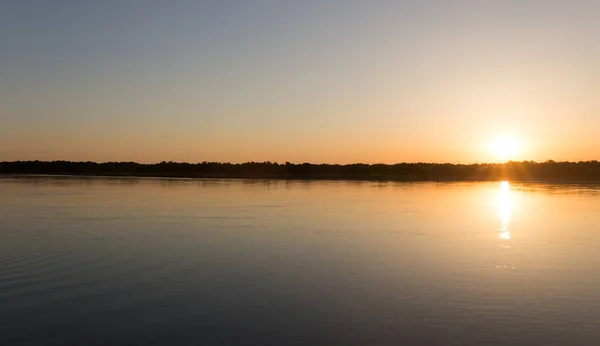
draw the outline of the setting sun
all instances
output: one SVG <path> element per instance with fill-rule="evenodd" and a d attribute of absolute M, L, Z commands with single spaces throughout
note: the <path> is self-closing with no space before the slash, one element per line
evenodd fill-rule
<path fill-rule="evenodd" d="M 502 137 L 504 138 L 499 138 L 494 141 L 490 144 L 490 149 L 496 158 L 500 160 L 509 160 L 514 159 L 514 157 L 517 153 L 520 147 L 518 141 L 511 137 Z"/>

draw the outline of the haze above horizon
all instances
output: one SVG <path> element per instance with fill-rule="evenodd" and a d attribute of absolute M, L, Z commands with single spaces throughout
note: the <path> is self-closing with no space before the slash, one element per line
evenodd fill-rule
<path fill-rule="evenodd" d="M 600 1 L 525 0 L 521 1 L 266 1 L 45 1 L 0 1 L 0 41 L 4 47 L 0 64 L 0 161 L 31 160 L 114 161 L 158 162 L 172 161 L 356 163 L 437 162 L 465 163 L 516 160 L 595 160 L 600 149 L 600 64 Z"/>

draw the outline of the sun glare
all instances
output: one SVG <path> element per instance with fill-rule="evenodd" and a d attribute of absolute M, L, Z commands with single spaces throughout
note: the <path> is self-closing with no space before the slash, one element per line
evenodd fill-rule
<path fill-rule="evenodd" d="M 494 141 L 490 144 L 490 150 L 498 160 L 509 160 L 514 159 L 514 157 L 517 153 L 519 149 L 519 144 L 514 138 L 508 137 L 503 138 L 499 138 Z"/>

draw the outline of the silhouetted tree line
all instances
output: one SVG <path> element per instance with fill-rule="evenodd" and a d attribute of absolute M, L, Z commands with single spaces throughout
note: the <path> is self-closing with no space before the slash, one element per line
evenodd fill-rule
<path fill-rule="evenodd" d="M 14 162 L 0 162 L 0 174 L 40 174 L 63 175 L 138 176 L 217 178 L 265 178 L 288 179 L 336 179 L 369 180 L 420 181 L 494 180 L 533 181 L 600 181 L 600 161 L 562 162 L 549 161 L 543 162 L 524 161 L 499 164 L 484 163 L 478 164 L 401 163 L 395 164 L 348 164 L 344 165 L 330 164 L 290 163 L 280 164 L 272 162 L 250 162 L 238 164 L 213 162 L 190 163 L 164 162 L 153 164 L 141 164 L 133 162 L 112 162 L 98 163 L 94 162 L 44 161 L 18 161 Z"/>

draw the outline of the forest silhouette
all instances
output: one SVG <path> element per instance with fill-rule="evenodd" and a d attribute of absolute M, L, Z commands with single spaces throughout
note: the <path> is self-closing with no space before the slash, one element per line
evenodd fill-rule
<path fill-rule="evenodd" d="M 351 180 L 406 181 L 480 181 L 491 180 L 571 182 L 600 182 L 600 161 L 558 162 L 550 160 L 543 162 L 530 161 L 499 163 L 455 164 L 445 163 L 351 164 L 315 164 L 307 163 L 295 164 L 288 162 L 282 164 L 271 162 L 226 163 L 212 162 L 189 163 L 173 162 L 162 162 L 154 164 L 142 164 L 134 162 L 108 162 L 32 161 L 0 162 L 0 174 L 88 175 L 107 176 L 172 177 L 201 178 L 279 179 L 314 179 Z"/>

